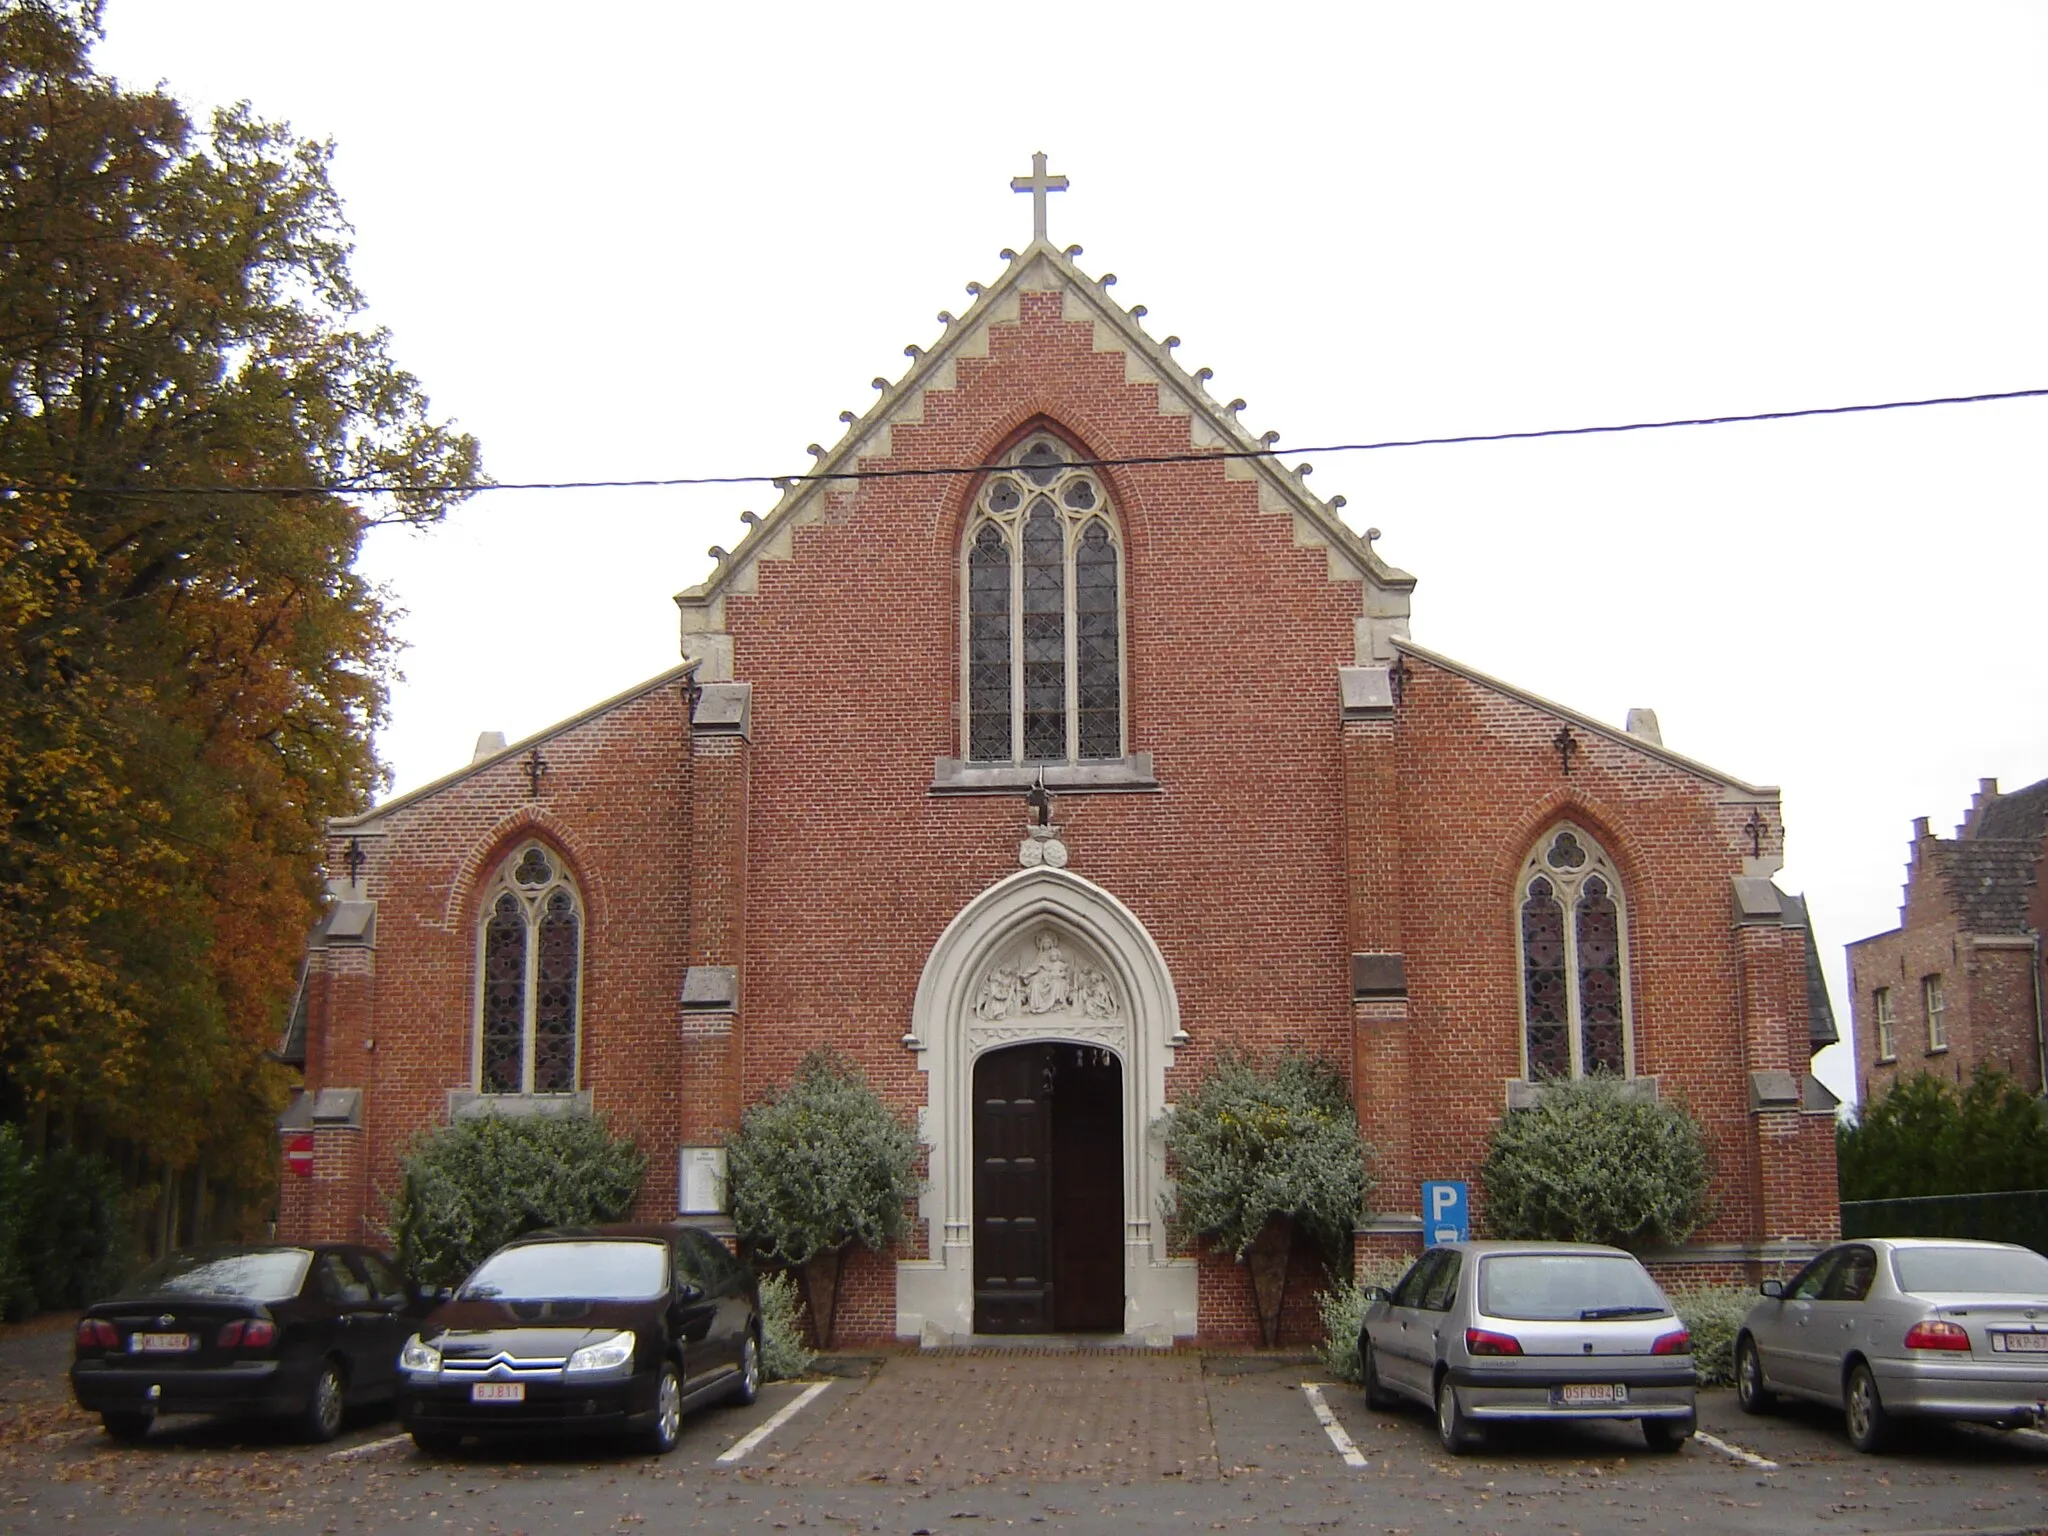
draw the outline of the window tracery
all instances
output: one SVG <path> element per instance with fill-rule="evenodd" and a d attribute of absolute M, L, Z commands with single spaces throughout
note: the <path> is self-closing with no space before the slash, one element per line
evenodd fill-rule
<path fill-rule="evenodd" d="M 577 1089 L 582 921 L 579 897 L 558 859 L 539 844 L 529 844 L 505 861 L 486 892 L 482 906 L 476 1060 L 477 1089 L 488 1094 L 567 1094 Z"/>
<path fill-rule="evenodd" d="M 1076 465 L 1072 451 L 1047 434 L 1031 438 L 981 489 L 964 535 L 963 659 L 967 758 L 974 763 L 1051 762 L 1116 759 L 1124 754 L 1121 544 L 1118 529 L 1095 472 Z"/>
<path fill-rule="evenodd" d="M 1626 973 L 1626 928 L 1620 881 L 1606 852 L 1582 830 L 1565 824 L 1546 833 L 1524 866 L 1517 890 L 1525 1069 L 1528 1080 L 1581 1077 L 1598 1073 L 1628 1077 L 1632 1070 Z"/>

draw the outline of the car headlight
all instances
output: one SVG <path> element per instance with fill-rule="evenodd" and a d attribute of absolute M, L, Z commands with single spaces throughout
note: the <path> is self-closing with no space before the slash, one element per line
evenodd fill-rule
<path fill-rule="evenodd" d="M 631 1363 L 636 1347 L 636 1335 L 627 1329 L 599 1342 L 580 1348 L 569 1357 L 566 1367 L 566 1372 L 573 1373 L 618 1369 Z"/>
<path fill-rule="evenodd" d="M 415 1333 L 404 1346 L 399 1357 L 400 1369 L 413 1372 L 435 1373 L 440 1371 L 442 1362 L 441 1352 L 436 1348 L 425 1343 L 419 1335 Z"/>

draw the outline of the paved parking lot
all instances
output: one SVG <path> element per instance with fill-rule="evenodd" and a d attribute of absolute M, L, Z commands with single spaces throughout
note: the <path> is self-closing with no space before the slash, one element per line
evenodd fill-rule
<path fill-rule="evenodd" d="M 751 1409 L 714 1408 L 689 1417 L 677 1453 L 661 1459 L 596 1445 L 524 1444 L 425 1458 L 383 1417 L 354 1420 L 332 1446 L 299 1446 L 266 1426 L 168 1420 L 140 1447 L 116 1447 L 68 1402 L 62 1375 L 69 1339 L 61 1321 L 39 1333 L 0 1337 L 0 1530 L 136 1533 L 273 1528 L 311 1532 L 497 1532 L 778 1529 L 817 1524 L 935 1536 L 981 1520 L 1073 1531 L 1227 1529 L 1263 1524 L 1387 1531 L 1836 1532 L 2027 1531 L 2048 1528 L 2048 1435 L 1927 1427 L 1886 1458 L 1863 1457 L 1848 1447 L 1837 1416 L 1796 1406 L 1764 1420 L 1743 1416 L 1725 1390 L 1701 1394 L 1701 1436 L 1674 1457 L 1648 1453 L 1634 1428 L 1599 1424 L 1497 1431 L 1484 1452 L 1456 1459 L 1443 1453 L 1425 1413 L 1368 1411 L 1355 1388 L 1328 1383 L 1299 1355 L 1091 1351 L 886 1353 L 838 1358 L 815 1382 L 771 1384 Z"/>

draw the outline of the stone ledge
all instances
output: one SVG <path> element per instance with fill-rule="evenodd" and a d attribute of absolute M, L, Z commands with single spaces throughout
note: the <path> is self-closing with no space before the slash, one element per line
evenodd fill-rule
<path fill-rule="evenodd" d="M 1131 792 L 1158 791 L 1150 752 L 1138 752 L 1117 760 L 1078 763 L 978 764 L 951 758 L 935 759 L 931 795 L 1020 794 L 1037 784 L 1042 773 L 1045 787 L 1054 793 Z"/>
<path fill-rule="evenodd" d="M 1507 1080 L 1505 1098 L 1506 1107 L 1509 1111 L 1532 1109 L 1538 1104 L 1548 1084 L 1520 1079 Z M 1637 1076 L 1626 1080 L 1623 1085 L 1627 1091 L 1655 1102 L 1660 1099 L 1659 1081 L 1655 1076 Z"/>
<path fill-rule="evenodd" d="M 484 1093 L 468 1090 L 448 1090 L 447 1097 L 450 1121 L 479 1118 L 495 1114 L 511 1117 L 554 1115 L 589 1116 L 593 1111 L 591 1091 L 587 1090 L 572 1093 L 539 1095 L 504 1093 Z"/>

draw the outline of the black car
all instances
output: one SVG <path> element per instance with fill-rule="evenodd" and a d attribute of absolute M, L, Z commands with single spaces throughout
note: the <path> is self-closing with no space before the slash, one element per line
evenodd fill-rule
<path fill-rule="evenodd" d="M 555 1229 L 523 1236 L 488 1257 L 404 1346 L 400 1361 L 402 1422 L 422 1451 L 449 1451 L 466 1435 L 608 1432 L 636 1436 L 657 1454 L 674 1448 L 685 1410 L 719 1397 L 752 1404 L 761 1382 L 761 1321 L 756 1278 L 714 1236 L 699 1228 L 667 1224 Z"/>
<path fill-rule="evenodd" d="M 392 1397 L 398 1348 L 433 1303 L 406 1285 L 391 1257 L 360 1245 L 315 1243 L 205 1247 L 175 1254 L 147 1268 L 113 1298 L 89 1306 L 76 1326 L 71 1382 L 81 1407 L 99 1413 L 108 1434 L 119 1440 L 140 1440 L 159 1414 L 187 1413 L 289 1418 L 308 1440 L 330 1440 L 340 1427 L 345 1407 Z"/>

